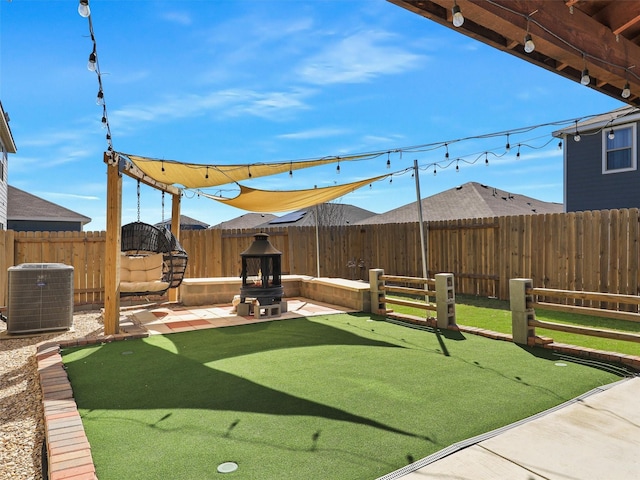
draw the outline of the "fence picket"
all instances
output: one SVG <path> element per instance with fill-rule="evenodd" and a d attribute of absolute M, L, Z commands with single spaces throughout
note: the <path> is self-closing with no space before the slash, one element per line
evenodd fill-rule
<path fill-rule="evenodd" d="M 640 210 L 631 210 L 603 211 L 425 222 L 428 253 L 428 277 L 440 273 L 454 273 L 457 293 L 508 298 L 508 282 L 512 276 L 531 278 L 535 287 L 638 294 L 640 257 Z M 321 275 L 326 276 L 368 280 L 368 268 L 381 268 L 401 275 L 419 277 L 423 276 L 419 224 L 415 222 L 402 224 L 356 225 L 319 228 Z M 4 255 L 0 262 L 0 304 L 6 304 L 7 268 L 22 263 L 65 263 L 74 266 L 76 303 L 101 303 L 103 290 L 105 232 L 24 232 L 0 231 L 0 248 Z M 189 254 L 187 278 L 237 276 L 240 270 L 240 255 L 252 242 L 256 229 L 228 230 L 181 231 L 181 242 Z M 271 243 L 282 252 L 283 273 L 316 276 L 316 240 L 314 227 L 282 227 L 268 231 Z M 578 300 L 575 305 L 599 307 L 598 301 Z"/>

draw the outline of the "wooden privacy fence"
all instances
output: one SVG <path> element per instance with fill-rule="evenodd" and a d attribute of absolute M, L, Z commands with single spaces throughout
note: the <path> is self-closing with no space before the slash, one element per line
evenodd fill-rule
<path fill-rule="evenodd" d="M 425 222 L 427 246 L 428 278 L 443 272 L 453 273 L 456 293 L 509 299 L 509 278 L 532 278 L 534 287 L 638 295 L 638 266 L 640 262 L 638 208 L 561 214 L 552 214 Z M 368 281 L 368 269 L 379 268 L 406 277 L 423 277 L 419 226 L 417 222 L 404 224 L 354 225 L 319 228 L 320 276 Z M 76 303 L 101 303 L 103 287 L 105 232 L 21 232 L 1 231 L 0 236 L 0 305 L 6 305 L 7 267 L 24 263 L 63 263 L 74 266 Z M 186 278 L 232 277 L 240 275 L 240 253 L 250 245 L 257 230 L 210 230 L 182 231 L 180 241 L 190 256 Z M 282 273 L 317 276 L 316 227 L 283 227 L 267 231 L 271 243 L 283 253 Z M 577 299 L 584 307 L 598 301 Z"/>

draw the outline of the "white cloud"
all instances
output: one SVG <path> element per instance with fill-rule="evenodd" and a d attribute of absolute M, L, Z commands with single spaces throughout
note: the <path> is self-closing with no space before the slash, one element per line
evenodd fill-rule
<path fill-rule="evenodd" d="M 61 192 L 55 192 L 46 191 L 42 192 L 37 192 L 35 195 L 45 198 L 51 198 L 61 200 L 71 200 L 94 201 L 101 200 L 101 198 L 96 196 L 88 195 L 83 195 L 73 194 Z"/>
<path fill-rule="evenodd" d="M 184 26 L 188 26 L 192 24 L 192 18 L 190 14 L 186 12 L 171 11 L 169 12 L 165 12 L 160 17 L 169 22 L 175 23 Z"/>
<path fill-rule="evenodd" d="M 133 104 L 114 111 L 110 116 L 110 123 L 121 129 L 130 129 L 142 122 L 166 122 L 175 119 L 192 117 L 212 112 L 219 115 L 238 116 L 245 114 L 273 119 L 279 114 L 308 108 L 304 100 L 313 93 L 309 90 L 295 90 L 287 91 L 261 92 L 253 90 L 230 89 L 210 93 L 204 95 L 190 94 L 179 96 L 166 97 L 154 105 Z"/>
<path fill-rule="evenodd" d="M 291 133 L 278 135 L 277 138 L 286 139 L 290 139 L 301 140 L 322 138 L 333 137 L 347 134 L 350 132 L 346 129 L 332 128 L 317 128 Z"/>
<path fill-rule="evenodd" d="M 426 61 L 427 57 L 409 52 L 394 46 L 384 45 L 385 41 L 389 39 L 390 35 L 384 32 L 372 30 L 356 33 L 324 48 L 322 52 L 309 58 L 298 67 L 297 72 L 303 80 L 313 84 L 360 83 L 367 82 L 378 76 L 399 73 L 414 69 Z"/>

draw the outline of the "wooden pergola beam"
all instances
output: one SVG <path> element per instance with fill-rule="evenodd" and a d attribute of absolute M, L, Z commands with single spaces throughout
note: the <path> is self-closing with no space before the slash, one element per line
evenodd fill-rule
<path fill-rule="evenodd" d="M 120 256 L 121 234 L 122 192 L 122 177 L 116 164 L 109 164 L 110 157 L 105 152 L 104 159 L 107 164 L 107 204 L 104 283 L 104 315 L 103 322 L 105 335 L 111 335 L 119 333 L 120 300 Z"/>
<path fill-rule="evenodd" d="M 160 182 L 147 175 L 130 161 L 123 156 L 117 153 L 113 153 L 114 158 L 105 153 L 104 159 L 105 163 L 116 165 L 122 174 L 126 175 L 133 179 L 138 180 L 142 183 L 155 189 L 174 195 L 180 195 L 181 191 L 178 187 Z"/>
<path fill-rule="evenodd" d="M 181 192 L 179 188 L 156 181 L 145 174 L 122 156 L 105 152 L 103 159 L 107 167 L 107 207 L 106 230 L 104 288 L 104 335 L 111 335 L 118 334 L 120 330 L 120 286 L 121 225 L 122 205 L 122 173 L 151 187 L 172 194 L 172 217 L 171 230 L 174 236 L 179 240 L 180 232 L 180 206 Z M 169 301 L 178 301 L 178 294 L 177 289 L 170 289 L 169 294 Z"/>

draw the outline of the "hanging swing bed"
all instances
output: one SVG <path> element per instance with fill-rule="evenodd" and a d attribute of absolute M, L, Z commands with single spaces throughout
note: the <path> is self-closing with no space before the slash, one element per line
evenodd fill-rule
<path fill-rule="evenodd" d="M 140 182 L 138 182 L 138 220 L 121 227 L 120 292 L 120 297 L 133 296 L 163 295 L 171 288 L 176 288 L 181 284 L 184 277 L 188 261 L 188 255 L 179 242 L 169 229 L 148 224 L 140 221 Z M 164 192 L 163 194 L 163 212 L 164 210 Z"/>

